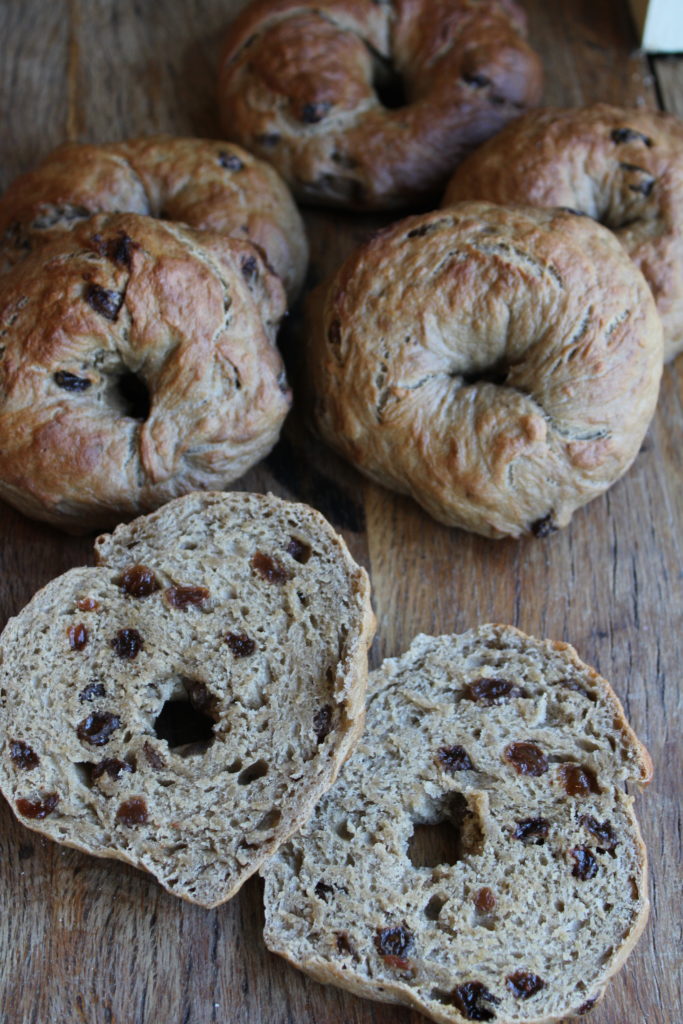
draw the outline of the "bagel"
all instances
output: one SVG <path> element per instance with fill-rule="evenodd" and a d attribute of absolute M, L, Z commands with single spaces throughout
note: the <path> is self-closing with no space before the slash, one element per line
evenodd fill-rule
<path fill-rule="evenodd" d="M 309 314 L 308 351 L 316 423 L 322 436 L 367 475 L 390 488 L 412 495 L 435 519 L 491 537 L 545 535 L 567 524 L 574 510 L 607 489 L 634 460 L 655 407 L 662 366 L 661 324 L 648 285 L 610 232 L 588 218 L 557 210 L 500 207 L 485 203 L 462 203 L 452 208 L 408 218 L 383 230 L 350 257 L 333 278 L 313 293 Z"/>
<path fill-rule="evenodd" d="M 75 532 L 105 527 L 194 489 L 221 489 L 262 458 L 274 444 L 292 399 L 274 337 L 286 305 L 283 286 L 251 243 L 134 214 L 101 214 L 76 224 L 20 262 L 1 278 L 0 308 L 0 496 L 26 514 Z"/>
<path fill-rule="evenodd" d="M 322 0 L 313 4 L 294 0 L 261 0 L 248 6 L 235 20 L 226 37 L 219 75 L 219 103 L 224 133 L 275 165 L 300 200 L 359 209 L 389 209 L 403 206 L 437 193 L 458 159 L 540 98 L 541 72 L 539 59 L 526 43 L 525 15 L 513 0 L 396 0 L 388 3 L 369 0 Z"/>
<path fill-rule="evenodd" d="M 612 230 L 646 278 L 654 294 L 664 327 L 665 359 L 671 359 L 683 349 L 683 122 L 670 114 L 598 104 L 580 109 L 535 111 L 514 122 L 460 165 L 448 186 L 443 205 L 467 199 L 480 199 L 494 202 L 569 207 L 593 217 Z"/>
<path fill-rule="evenodd" d="M 39 167 L 14 181 L 0 200 L 0 265 L 10 266 L 32 249 L 97 212 L 131 212 L 184 223 L 196 229 L 234 235 L 261 247 L 275 272 L 284 280 L 290 299 L 298 293 L 306 270 L 307 245 L 301 218 L 284 183 L 268 164 L 264 164 L 240 148 L 226 142 L 159 136 L 106 145 L 67 144 L 52 152 Z"/>

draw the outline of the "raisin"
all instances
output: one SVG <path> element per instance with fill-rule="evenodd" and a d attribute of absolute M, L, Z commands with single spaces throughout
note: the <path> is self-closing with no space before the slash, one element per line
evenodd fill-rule
<path fill-rule="evenodd" d="M 106 712 L 97 714 L 93 712 L 81 721 L 77 727 L 77 734 L 80 739 L 94 745 L 103 745 L 108 742 L 113 732 L 120 727 L 121 722 L 118 716 Z"/>
<path fill-rule="evenodd" d="M 111 321 L 116 321 L 124 299 L 123 293 L 106 289 L 96 284 L 91 283 L 86 287 L 85 298 L 88 303 L 94 311 Z"/>
<path fill-rule="evenodd" d="M 276 146 L 280 141 L 281 137 L 279 133 L 273 132 L 269 133 L 263 133 L 256 136 L 254 140 L 258 145 L 268 148 Z"/>
<path fill-rule="evenodd" d="M 53 379 L 58 386 L 68 391 L 77 392 L 81 392 L 86 390 L 94 383 L 88 378 L 79 377 L 67 371 L 58 371 L 53 374 Z"/>
<path fill-rule="evenodd" d="M 241 263 L 241 272 L 246 282 L 252 281 L 257 275 L 258 264 L 254 256 L 250 256 Z"/>
<path fill-rule="evenodd" d="M 629 184 L 628 189 L 635 193 L 648 197 L 651 193 L 655 184 L 656 179 L 645 169 L 633 164 L 622 162 L 619 166 L 625 172 L 641 174 L 645 176 L 640 182 Z"/>
<path fill-rule="evenodd" d="M 559 773 L 564 785 L 567 794 L 571 796 L 580 796 L 585 797 L 592 793 L 599 794 L 600 792 L 595 775 L 591 770 L 580 765 L 568 763 L 560 765 Z"/>
<path fill-rule="evenodd" d="M 530 529 L 534 536 L 540 539 L 548 537 L 559 529 L 554 519 L 553 513 L 551 512 L 531 524 Z"/>
<path fill-rule="evenodd" d="M 138 246 L 130 237 L 122 231 L 117 238 L 110 241 L 107 247 L 107 254 L 110 260 L 115 263 L 123 266 L 129 271 L 132 263 L 132 253 Z"/>
<path fill-rule="evenodd" d="M 596 1005 L 598 1001 L 599 996 L 594 996 L 582 1004 L 576 1011 L 577 1015 L 584 1015 L 591 1011 Z"/>
<path fill-rule="evenodd" d="M 314 888 L 314 892 L 317 897 L 327 903 L 327 897 L 334 892 L 334 887 L 321 880 L 316 883 Z"/>
<path fill-rule="evenodd" d="M 146 740 L 143 746 L 143 752 L 147 761 L 154 770 L 161 770 L 166 766 L 166 762 L 163 756 Z"/>
<path fill-rule="evenodd" d="M 570 855 L 574 859 L 575 863 L 572 869 L 572 875 L 577 878 L 584 881 L 592 879 L 597 874 L 598 868 L 598 863 L 594 855 L 590 849 L 584 846 L 580 846 L 570 850 Z"/>
<path fill-rule="evenodd" d="M 221 151 L 219 154 L 219 164 L 226 169 L 237 172 L 242 169 L 244 165 L 241 159 L 236 154 L 225 151 Z"/>
<path fill-rule="evenodd" d="M 540 845 L 548 838 L 550 825 L 548 821 L 542 818 L 532 818 L 519 821 L 513 835 L 515 839 L 526 841 L 533 841 L 536 845 Z"/>
<path fill-rule="evenodd" d="M 290 579 L 289 573 L 277 560 L 266 554 L 257 551 L 252 558 L 251 563 L 253 570 L 263 579 L 270 583 L 278 584 L 282 584 Z"/>
<path fill-rule="evenodd" d="M 26 743 L 20 740 L 12 740 L 10 743 L 10 755 L 15 766 L 27 770 L 31 770 L 39 764 L 40 759 L 37 753 Z"/>
<path fill-rule="evenodd" d="M 85 597 L 78 600 L 76 604 L 78 610 L 85 611 L 93 611 L 99 608 L 98 602 L 93 597 Z"/>
<path fill-rule="evenodd" d="M 119 631 L 115 637 L 111 639 L 110 644 L 114 650 L 118 657 L 131 660 L 136 658 L 139 652 L 143 647 L 143 639 L 140 633 L 136 629 L 128 628 Z"/>
<path fill-rule="evenodd" d="M 374 939 L 375 946 L 379 954 L 384 958 L 389 957 L 405 960 L 406 955 L 411 952 L 414 946 L 414 937 L 411 931 L 404 925 L 392 928 L 377 929 Z"/>
<path fill-rule="evenodd" d="M 463 79 L 468 85 L 472 85 L 476 88 L 482 88 L 492 83 L 491 82 L 490 78 L 479 72 L 472 72 L 463 74 Z"/>
<path fill-rule="evenodd" d="M 539 976 L 530 972 L 518 971 L 513 974 L 506 977 L 506 986 L 516 999 L 526 1000 L 532 997 L 545 987 L 545 982 Z"/>
<path fill-rule="evenodd" d="M 454 988 L 450 994 L 450 1000 L 456 1008 L 467 1020 L 480 1021 L 491 1021 L 495 1019 L 495 1012 L 481 1005 L 482 1002 L 488 1002 L 497 1005 L 500 1001 L 487 990 L 482 982 L 476 981 L 470 981 Z"/>
<path fill-rule="evenodd" d="M 198 607 L 208 599 L 210 593 L 207 588 L 200 586 L 188 586 L 176 585 L 168 588 L 165 592 L 165 597 L 168 604 L 173 608 L 181 610 L 185 610 L 190 606 Z"/>
<path fill-rule="evenodd" d="M 530 742 L 518 742 L 509 745 L 504 752 L 504 759 L 514 766 L 519 774 L 539 777 L 548 771 L 548 760 L 541 748 Z"/>
<path fill-rule="evenodd" d="M 286 549 L 288 554 L 298 562 L 305 565 L 310 559 L 312 552 L 311 546 L 295 537 L 291 537 Z"/>
<path fill-rule="evenodd" d="M 611 138 L 614 143 L 619 144 L 634 141 L 641 141 L 650 149 L 653 144 L 652 140 L 644 134 L 636 130 L 627 127 L 625 128 L 614 129 L 611 133 Z"/>
<path fill-rule="evenodd" d="M 306 103 L 301 111 L 300 120 L 304 123 L 311 124 L 320 122 L 327 114 L 331 107 L 331 103 L 326 101 Z"/>
<path fill-rule="evenodd" d="M 121 589 L 127 594 L 133 597 L 138 598 L 148 596 L 160 589 L 160 585 L 153 571 L 144 565 L 136 564 L 126 569 L 122 575 L 120 583 Z"/>
<path fill-rule="evenodd" d="M 329 705 L 325 705 L 316 712 L 313 717 L 313 729 L 316 736 L 316 740 L 318 744 L 322 743 L 332 730 L 333 708 Z"/>
<path fill-rule="evenodd" d="M 597 841 L 599 852 L 609 852 L 615 849 L 618 842 L 617 835 L 609 821 L 599 822 L 591 815 L 583 815 L 578 821 L 593 837 Z"/>
<path fill-rule="evenodd" d="M 440 747 L 436 756 L 437 763 L 446 771 L 450 773 L 465 770 L 474 770 L 473 764 L 467 752 L 462 746 L 456 745 L 449 747 Z"/>
<path fill-rule="evenodd" d="M 487 887 L 482 887 L 476 894 L 473 901 L 476 908 L 480 913 L 489 914 L 494 910 L 496 903 L 495 895 L 491 889 Z"/>
<path fill-rule="evenodd" d="M 118 779 L 123 773 L 130 772 L 134 770 L 130 763 L 113 758 L 109 758 L 101 761 L 92 767 L 92 779 L 96 780 L 106 773 L 111 779 Z"/>
<path fill-rule="evenodd" d="M 79 701 L 84 702 L 86 701 L 91 702 L 96 697 L 102 697 L 106 695 L 104 685 L 101 683 L 93 683 L 95 684 L 90 684 L 79 693 Z"/>
<path fill-rule="evenodd" d="M 485 706 L 489 706 L 502 703 L 513 698 L 525 696 L 523 689 L 511 681 L 501 678 L 481 677 L 464 686 L 463 694 L 464 698 L 480 703 Z"/>
<path fill-rule="evenodd" d="M 118 809 L 116 815 L 116 819 L 124 825 L 129 826 L 133 826 L 147 823 L 148 819 L 148 812 L 146 802 L 140 797 L 132 797 L 121 804 Z"/>
<path fill-rule="evenodd" d="M 230 650 L 235 658 L 243 658 L 252 655 L 256 649 L 256 642 L 244 633 L 238 634 L 228 633 L 226 637 L 226 642 Z"/>
<path fill-rule="evenodd" d="M 88 631 L 82 622 L 78 624 L 70 626 L 67 632 L 70 646 L 72 650 L 80 651 L 84 649 L 88 641 Z"/>
<path fill-rule="evenodd" d="M 347 932 L 335 932 L 337 950 L 340 955 L 345 956 L 351 956 L 356 957 L 357 955 L 355 950 L 351 943 Z"/>
<path fill-rule="evenodd" d="M 19 798 L 16 802 L 17 809 L 22 816 L 27 818 L 40 820 L 43 819 L 53 812 L 59 801 L 59 796 L 55 793 L 48 793 L 43 799 L 34 801 L 23 798 Z"/>
<path fill-rule="evenodd" d="M 423 237 L 425 236 L 433 230 L 433 225 L 429 224 L 426 224 L 410 230 L 405 237 L 408 239 Z"/>

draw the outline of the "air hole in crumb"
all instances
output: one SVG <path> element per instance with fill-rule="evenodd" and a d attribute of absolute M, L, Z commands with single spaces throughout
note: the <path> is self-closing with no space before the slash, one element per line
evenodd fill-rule
<path fill-rule="evenodd" d="M 431 897 L 424 910 L 424 913 L 427 918 L 434 921 L 438 919 L 444 906 L 447 901 L 446 897 L 436 894 Z"/>
<path fill-rule="evenodd" d="M 238 777 L 238 784 L 243 785 L 249 784 L 263 777 L 267 774 L 269 766 L 265 761 L 261 759 L 243 770 Z"/>
<path fill-rule="evenodd" d="M 416 824 L 408 845 L 408 857 L 415 868 L 434 867 L 444 864 L 453 865 L 468 855 L 481 853 L 483 846 L 483 835 L 476 817 L 469 809 L 466 798 L 461 793 L 455 793 L 448 796 L 443 805 L 438 820 L 431 823 Z"/>
<path fill-rule="evenodd" d="M 203 701 L 196 696 L 204 689 L 202 684 L 188 680 L 182 682 L 188 696 L 175 698 L 166 701 L 154 724 L 154 731 L 157 738 L 165 740 L 171 751 L 182 756 L 204 754 L 215 739 L 214 730 L 215 719 L 208 713 L 211 709 L 210 697 Z"/>
<path fill-rule="evenodd" d="M 72 764 L 80 784 L 87 788 L 92 788 L 93 783 L 92 773 L 94 766 L 91 762 L 78 762 Z"/>
<path fill-rule="evenodd" d="M 274 808 L 263 815 L 263 816 L 256 826 L 257 830 L 264 831 L 274 828 L 279 825 L 282 817 L 281 813 L 278 809 Z"/>
<path fill-rule="evenodd" d="M 148 388 L 142 378 L 132 372 L 127 372 L 120 376 L 116 383 L 116 391 L 123 415 L 144 422 L 149 416 L 151 404 Z"/>

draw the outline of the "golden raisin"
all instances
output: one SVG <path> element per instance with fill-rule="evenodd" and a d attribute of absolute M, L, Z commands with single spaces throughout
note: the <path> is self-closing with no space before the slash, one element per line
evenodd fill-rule
<path fill-rule="evenodd" d="M 133 826 L 147 823 L 148 819 L 148 812 L 146 802 L 140 797 L 132 797 L 121 804 L 117 811 L 116 817 L 118 821 L 127 826 Z"/>
<path fill-rule="evenodd" d="M 84 649 L 89 639 L 87 630 L 83 623 L 70 626 L 67 631 L 70 646 L 72 650 L 80 651 Z"/>
<path fill-rule="evenodd" d="M 543 751 L 536 744 L 527 741 L 510 744 L 504 751 L 504 759 L 514 766 L 519 774 L 537 777 L 548 771 L 548 761 Z"/>
<path fill-rule="evenodd" d="M 59 796 L 55 793 L 49 793 L 41 800 L 32 801 L 25 798 L 19 798 L 16 802 L 17 809 L 22 816 L 27 818 L 39 820 L 43 819 L 54 811 L 59 801 Z"/>
<path fill-rule="evenodd" d="M 184 610 L 191 606 L 198 607 L 209 598 L 209 590 L 203 586 L 179 585 L 168 587 L 165 593 L 165 597 L 168 604 L 173 608 Z"/>
<path fill-rule="evenodd" d="M 156 576 L 152 570 L 145 566 L 140 564 L 136 564 L 126 569 L 121 578 L 120 585 L 122 590 L 129 595 L 136 598 L 141 598 L 152 594 L 160 589 L 160 584 Z"/>

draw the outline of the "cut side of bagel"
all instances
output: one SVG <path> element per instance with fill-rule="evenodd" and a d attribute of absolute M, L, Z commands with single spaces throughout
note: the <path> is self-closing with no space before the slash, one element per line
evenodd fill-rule
<path fill-rule="evenodd" d="M 169 892 L 208 907 L 223 903 L 308 816 L 351 750 L 362 727 L 369 643 L 374 629 L 367 576 L 323 517 L 308 507 L 261 495 L 205 493 L 186 496 L 97 540 L 99 566 L 74 569 L 48 584 L 6 628 L 0 640 L 0 787 L 21 822 L 47 836 L 88 853 L 120 859 L 151 872 Z"/>
<path fill-rule="evenodd" d="M 439 1022 L 551 1022 L 590 1010 L 637 940 L 647 919 L 646 852 L 623 782 L 647 783 L 651 773 L 650 756 L 634 735 L 609 684 L 580 661 L 570 645 L 532 639 L 512 627 L 488 625 L 459 636 L 417 637 L 407 653 L 371 674 L 366 727 L 361 743 L 307 825 L 264 868 L 267 946 L 316 978 L 376 1000 L 407 1004 Z"/>

